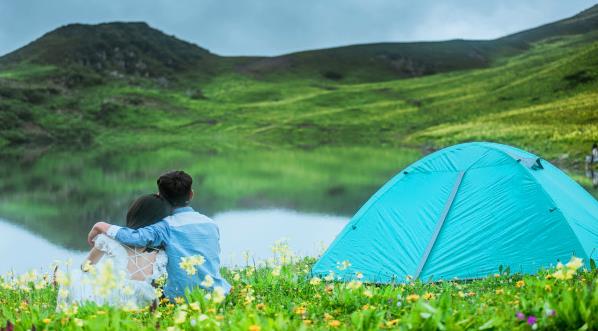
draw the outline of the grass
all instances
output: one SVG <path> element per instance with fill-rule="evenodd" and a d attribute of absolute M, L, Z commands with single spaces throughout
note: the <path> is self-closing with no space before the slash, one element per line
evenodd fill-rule
<path fill-rule="evenodd" d="M 0 277 L 0 326 L 12 330 L 42 329 L 55 330 L 97 330 L 101 329 L 144 330 L 162 329 L 173 330 L 351 330 L 375 330 L 382 329 L 405 330 L 557 330 L 569 329 L 590 330 L 598 328 L 598 275 L 596 270 L 578 269 L 570 264 L 559 270 L 554 269 L 541 270 L 537 275 L 510 274 L 509 270 L 498 270 L 495 275 L 472 281 L 449 280 L 435 283 L 426 283 L 408 280 L 402 284 L 377 285 L 360 283 L 358 271 L 353 281 L 346 283 L 335 282 L 332 275 L 322 278 L 311 277 L 309 272 L 314 260 L 306 258 L 283 263 L 278 259 L 239 269 L 223 269 L 225 277 L 233 284 L 233 291 L 223 302 L 206 296 L 204 290 L 197 288 L 175 302 L 162 301 L 156 308 L 117 308 L 92 304 L 56 308 L 56 298 L 61 294 L 47 275 L 28 274 Z M 570 270 L 570 279 L 562 276 Z"/>

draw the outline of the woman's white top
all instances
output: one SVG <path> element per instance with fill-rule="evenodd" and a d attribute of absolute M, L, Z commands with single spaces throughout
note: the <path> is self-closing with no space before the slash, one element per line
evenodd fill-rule
<path fill-rule="evenodd" d="M 59 282 L 60 287 L 58 295 L 58 308 L 65 307 L 75 303 L 94 302 L 99 305 L 107 305 L 135 309 L 150 305 L 157 297 L 156 290 L 151 283 L 166 274 L 167 257 L 163 250 L 153 251 L 147 251 L 143 248 L 131 248 L 123 245 L 103 234 L 96 236 L 94 244 L 95 248 L 105 253 L 97 264 L 88 268 L 84 271 L 78 269 L 69 271 Z"/>

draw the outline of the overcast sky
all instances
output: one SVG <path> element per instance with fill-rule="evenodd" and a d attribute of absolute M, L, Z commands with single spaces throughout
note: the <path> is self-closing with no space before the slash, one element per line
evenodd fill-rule
<path fill-rule="evenodd" d="M 571 16 L 595 4 L 595 0 L 359 0 L 0 0 L 0 55 L 15 50 L 51 30 L 69 23 L 94 23 L 114 21 L 144 21 L 168 34 L 173 34 L 182 39 L 193 42 L 219 55 L 275 55 L 294 51 L 352 44 L 389 41 L 442 40 L 451 38 L 484 39 L 494 38 Z"/>

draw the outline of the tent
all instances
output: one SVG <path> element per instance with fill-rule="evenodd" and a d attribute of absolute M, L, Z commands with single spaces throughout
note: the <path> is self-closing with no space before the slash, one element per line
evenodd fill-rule
<path fill-rule="evenodd" d="M 364 281 L 381 283 L 402 282 L 408 277 L 418 278 L 423 281 L 455 278 L 464 279 L 481 277 L 498 272 L 500 265 L 514 272 L 533 273 L 544 267 L 554 266 L 557 261 L 567 262 L 573 255 L 582 258 L 588 267 L 590 256 L 598 257 L 598 202 L 583 188 L 552 164 L 528 152 L 512 147 L 494 143 L 474 142 L 456 145 L 435 152 L 410 165 L 389 181 L 362 206 L 313 267 L 312 274 L 323 276 L 333 273 L 340 279 L 354 279 L 357 272 L 362 273 Z"/>

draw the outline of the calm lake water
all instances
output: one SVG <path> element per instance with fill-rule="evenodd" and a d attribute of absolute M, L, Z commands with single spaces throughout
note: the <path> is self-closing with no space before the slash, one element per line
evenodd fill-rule
<path fill-rule="evenodd" d="M 248 252 L 252 261 L 263 261 L 271 256 L 271 248 L 274 242 L 281 239 L 287 240 L 294 253 L 301 256 L 315 256 L 321 253 L 342 229 L 347 222 L 347 218 L 316 214 L 308 214 L 279 209 L 270 210 L 234 211 L 216 214 L 213 219 L 220 227 L 221 234 L 222 264 L 229 266 L 245 265 L 244 253 Z M 12 270 L 18 274 L 32 269 L 48 270 L 51 263 L 55 260 L 63 260 L 72 259 L 74 263 L 82 261 L 87 253 L 83 251 L 63 248 L 6 220 L 0 219 L 0 232 L 2 236 L 0 243 L 0 252 L 3 252 L 0 267 L 0 275 Z M 83 236 L 81 240 L 87 240 Z"/>
<path fill-rule="evenodd" d="M 249 251 L 254 259 L 262 260 L 271 256 L 271 247 L 276 240 L 286 238 L 297 255 L 318 255 L 335 237 L 358 208 L 382 185 L 404 167 L 421 157 L 420 151 L 394 148 L 329 147 L 310 150 L 279 150 L 215 149 L 212 145 L 209 149 L 197 148 L 189 150 L 167 149 L 138 150 L 128 153 L 97 149 L 79 152 L 46 150 L 0 151 L 0 274 L 9 271 L 22 272 L 32 268 L 48 267 L 54 260 L 82 260 L 87 249 L 86 236 L 91 226 L 100 219 L 121 225 L 129 205 L 137 196 L 157 191 L 155 182 L 158 175 L 171 169 L 184 169 L 193 176 L 196 196 L 192 204 L 195 209 L 211 217 L 220 225 L 221 233 L 222 263 L 229 266 L 244 264 L 243 251 Z M 598 192 L 593 186 L 593 175 L 579 170 L 570 174 L 596 197 Z"/>

